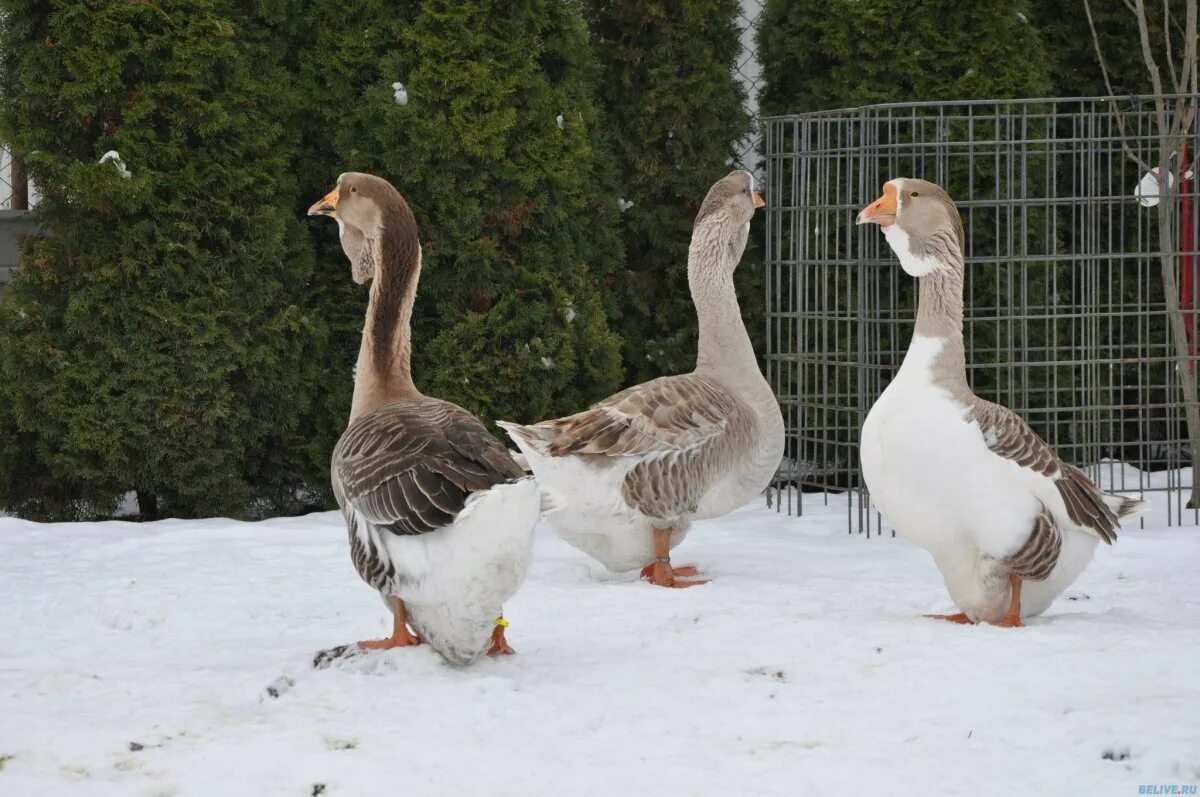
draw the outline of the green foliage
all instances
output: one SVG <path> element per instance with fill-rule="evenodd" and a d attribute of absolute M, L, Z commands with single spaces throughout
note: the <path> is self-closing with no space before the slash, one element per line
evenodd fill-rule
<path fill-rule="evenodd" d="M 687 281 L 687 255 L 694 216 L 710 185 L 730 171 L 738 143 L 750 130 L 742 90 L 731 74 L 740 51 L 737 0 L 690 0 L 680 3 L 657 0 L 589 0 L 586 6 L 593 43 L 603 70 L 599 91 L 605 123 L 620 168 L 619 196 L 632 204 L 621 217 L 627 263 L 613 286 L 620 303 L 618 321 L 630 383 L 689 370 L 695 365 L 697 327 Z M 740 294 L 760 292 L 746 281 L 755 276 L 749 263 L 739 269 Z M 749 319 L 752 329 L 761 329 L 761 316 Z"/>
<path fill-rule="evenodd" d="M 758 39 L 764 79 L 759 102 L 765 116 L 893 102 L 1034 97 L 1045 96 L 1051 86 L 1045 53 L 1036 29 L 1029 23 L 1029 5 L 1023 0 L 983 0 L 966 4 L 957 0 L 899 0 L 871 3 L 854 0 L 767 0 Z"/>
<path fill-rule="evenodd" d="M 424 392 L 461 404 L 486 419 L 534 420 L 574 412 L 618 387 L 621 377 L 619 340 L 607 327 L 603 293 L 621 260 L 615 187 L 599 138 L 593 91 L 594 66 L 580 12 L 573 3 L 472 0 L 396 4 L 379 0 L 360 0 L 335 5 L 316 1 L 307 8 L 313 38 L 299 63 L 313 116 L 304 137 L 309 152 L 327 151 L 332 157 L 314 159 L 329 168 L 305 173 L 311 200 L 328 191 L 340 171 L 367 171 L 391 180 L 411 204 L 422 230 L 423 267 L 414 320 L 414 379 Z M 311 232 L 324 241 L 321 270 L 349 283 L 348 265 L 336 246 L 336 229 L 327 225 Z M 394 100 L 392 83 L 403 82 L 409 101 L 403 106 Z M 353 308 L 360 325 L 366 297 L 360 295 Z M 358 344 L 344 348 L 348 366 Z"/>
<path fill-rule="evenodd" d="M 1065 4 L 1059 0 L 1030 0 L 1033 20 L 1040 30 L 1052 68 L 1054 92 L 1057 96 L 1104 96 L 1108 95 L 1082 0 L 1072 0 Z M 1120 95 L 1153 93 L 1140 42 L 1136 17 L 1121 0 L 1089 0 L 1098 38 L 1114 93 Z M 1149 40 L 1163 73 L 1164 91 L 1170 92 L 1166 52 L 1162 37 L 1163 23 L 1161 2 L 1147 5 Z M 1183 52 L 1183 27 L 1186 0 L 1170 0 L 1175 59 Z"/>
<path fill-rule="evenodd" d="M 105 515 L 127 489 L 137 490 L 144 516 L 260 513 L 296 510 L 302 472 L 313 473 L 308 428 L 320 386 L 314 358 L 327 332 L 305 309 L 306 285 L 312 270 L 310 244 L 294 213 L 297 189 L 291 171 L 298 135 L 286 124 L 293 110 L 289 76 L 281 67 L 285 44 L 273 32 L 290 18 L 290 3 L 180 0 L 55 3 L 11 0 L 0 37 L 4 60 L 0 125 L 42 192 L 39 221 L 52 235 L 28 240 L 0 320 L 1 422 L 9 436 L 0 456 L 4 468 L 0 496 L 6 509 L 42 519 Z M 107 150 L 118 150 L 130 174 L 126 180 L 113 162 L 98 162 Z"/>

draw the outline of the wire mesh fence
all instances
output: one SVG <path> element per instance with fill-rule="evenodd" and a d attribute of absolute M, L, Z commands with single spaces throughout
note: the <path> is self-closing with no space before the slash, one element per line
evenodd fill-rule
<path fill-rule="evenodd" d="M 1134 196 L 1144 171 L 1123 153 L 1122 139 L 1148 163 L 1157 159 L 1153 101 L 1123 98 L 1116 113 L 1104 98 L 890 105 L 763 119 L 766 188 L 767 372 L 785 411 L 787 455 L 773 486 L 772 502 L 782 510 L 798 513 L 830 491 L 850 491 L 848 530 L 869 535 L 881 529 L 859 472 L 858 433 L 870 407 L 902 363 L 915 319 L 916 281 L 902 271 L 875 226 L 855 227 L 855 216 L 893 176 L 923 177 L 946 187 L 962 212 L 968 247 L 965 332 L 969 375 L 974 391 L 1019 413 L 1064 457 L 1107 487 L 1166 501 L 1172 523 L 1200 524 L 1200 510 L 1188 509 L 1191 458 L 1176 353 L 1170 338 L 1154 207 L 1146 207 Z M 1173 259 L 1190 343 L 1194 347 L 1197 288 L 1197 184 L 1194 176 L 1178 186 L 1179 245 Z M 1193 128 L 1179 159 L 1194 159 L 1200 140 Z M 1188 353 L 1189 379 L 1195 379 L 1195 349 Z"/>

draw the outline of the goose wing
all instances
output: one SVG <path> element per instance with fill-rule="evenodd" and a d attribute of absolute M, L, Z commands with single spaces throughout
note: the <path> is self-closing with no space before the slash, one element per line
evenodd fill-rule
<path fill-rule="evenodd" d="M 693 374 L 656 379 L 617 394 L 576 415 L 537 426 L 554 432 L 547 448 L 551 456 L 574 455 L 616 457 L 632 456 L 641 458 L 625 477 L 621 492 L 627 504 L 647 516 L 669 522 L 695 512 L 703 496 L 728 468 L 736 466 L 743 448 L 752 441 L 755 421 L 750 407 L 713 380 Z"/>
<path fill-rule="evenodd" d="M 452 523 L 471 494 L 525 475 L 506 450 L 485 428 L 479 420 L 459 406 L 434 399 L 383 405 L 357 419 L 344 433 L 334 451 L 332 473 L 335 495 L 345 514 L 357 513 L 373 524 L 399 535 L 414 535 L 436 530 Z"/>
<path fill-rule="evenodd" d="M 1038 436 L 1020 416 L 1003 406 L 977 398 L 967 417 L 968 422 L 977 422 L 985 442 L 992 452 L 1053 483 L 1064 503 L 1070 520 L 1080 528 L 1093 534 L 1110 545 L 1116 538 L 1119 517 L 1105 500 L 1105 494 L 1078 468 L 1060 459 L 1043 439 Z M 1040 515 L 1035 521 L 1035 536 L 1047 536 L 1045 519 Z M 1048 541 L 1044 547 L 1055 547 Z"/>
<path fill-rule="evenodd" d="M 548 452 L 553 456 L 584 454 L 619 456 L 678 453 L 701 448 L 724 434 L 738 415 L 746 412 L 746 405 L 713 380 L 693 374 L 660 378 L 632 387 L 594 405 L 584 412 L 538 425 L 555 432 Z"/>

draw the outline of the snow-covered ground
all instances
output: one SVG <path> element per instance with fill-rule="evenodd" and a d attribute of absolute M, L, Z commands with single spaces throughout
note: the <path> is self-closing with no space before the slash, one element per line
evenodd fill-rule
<path fill-rule="evenodd" d="M 341 519 L 333 513 L 250 524 L 219 520 L 47 525 L 0 519 L 0 795 L 465 795 L 810 795 L 836 793 L 907 795 L 1137 795 L 1142 785 L 1196 784 L 1200 771 L 1200 528 L 1129 529 L 1044 616 L 1022 629 L 959 626 L 920 618 L 920 613 L 951 608 L 929 556 L 898 539 L 846 535 L 844 498 L 832 496 L 824 509 L 809 500 L 802 521 L 756 506 L 695 528 L 674 559 L 696 564 L 714 580 L 708 586 L 671 592 L 606 572 L 541 528 L 532 576 L 506 612 L 516 656 L 452 670 L 425 647 L 364 655 L 313 670 L 317 650 L 386 632 L 384 606 L 351 570 Z"/>

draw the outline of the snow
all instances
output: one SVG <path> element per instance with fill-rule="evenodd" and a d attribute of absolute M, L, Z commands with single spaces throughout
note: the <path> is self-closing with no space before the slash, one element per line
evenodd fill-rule
<path fill-rule="evenodd" d="M 406 88 L 402 82 L 397 81 L 392 83 L 392 87 L 395 101 L 397 105 L 405 106 L 408 102 L 408 94 Z"/>
<path fill-rule="evenodd" d="M 132 175 L 125 165 L 118 151 L 111 150 L 104 153 L 98 162 L 99 164 L 103 164 L 107 162 L 112 162 L 117 169 L 121 177 L 128 180 Z"/>
<path fill-rule="evenodd" d="M 353 572 L 340 516 L 330 513 L 249 524 L 223 520 L 41 525 L 10 518 L 0 521 L 0 795 L 462 795 L 803 795 L 853 789 L 856 793 L 974 795 L 1043 794 L 1062 787 L 1087 795 L 1132 795 L 1142 784 L 1190 784 L 1200 780 L 1200 592 L 1200 529 L 1167 527 L 1161 507 L 1145 529 L 1128 528 L 1048 612 L 1022 629 L 958 626 L 918 616 L 952 608 L 930 557 L 900 539 L 846 534 L 846 497 L 808 495 L 802 520 L 755 505 L 716 521 L 698 523 L 673 559 L 699 566 L 711 584 L 674 592 L 606 571 L 540 527 L 531 578 L 505 610 L 516 655 L 459 670 L 445 665 L 427 647 L 362 654 L 313 670 L 316 651 L 388 631 L 382 602 Z"/>

